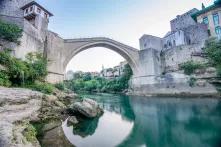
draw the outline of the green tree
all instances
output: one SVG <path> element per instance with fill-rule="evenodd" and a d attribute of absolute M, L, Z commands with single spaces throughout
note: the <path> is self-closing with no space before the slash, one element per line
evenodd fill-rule
<path fill-rule="evenodd" d="M 88 81 L 92 79 L 91 75 L 88 71 L 88 73 L 85 73 L 82 77 L 84 81 Z"/>
<path fill-rule="evenodd" d="M 43 54 L 39 53 L 29 53 L 26 57 L 27 65 L 29 69 L 29 81 L 34 82 L 36 80 L 40 80 L 40 81 L 44 80 L 48 73 L 47 72 L 47 62 L 46 58 L 43 57 Z"/>
<path fill-rule="evenodd" d="M 77 79 L 82 78 L 81 74 L 79 73 L 74 73 L 73 77 L 75 78 L 73 79 Z"/>
<path fill-rule="evenodd" d="M 210 38 L 207 42 L 206 40 L 206 45 L 204 50 L 206 55 L 207 55 L 209 62 L 210 65 L 216 67 L 217 71 L 217 73 L 220 77 L 221 75 L 221 40 L 218 40 L 214 38 L 211 39 Z"/>
<path fill-rule="evenodd" d="M 93 79 L 89 81 L 86 81 L 84 86 L 84 90 L 89 91 L 89 92 L 97 90 L 97 84 L 98 86 L 97 81 L 98 80 Z"/>
<path fill-rule="evenodd" d="M 76 78 L 70 81 L 66 81 L 66 87 L 72 90 L 77 91 L 87 91 L 91 92 L 93 91 L 112 92 L 121 92 L 126 89 L 127 89 L 129 85 L 128 82 L 130 79 L 132 75 L 132 71 L 129 65 L 127 64 L 124 69 L 124 72 L 122 76 L 118 78 L 112 79 L 111 80 L 100 77 L 92 77 L 90 73 L 87 73 L 82 76 L 78 76 L 80 77 L 77 79 Z"/>

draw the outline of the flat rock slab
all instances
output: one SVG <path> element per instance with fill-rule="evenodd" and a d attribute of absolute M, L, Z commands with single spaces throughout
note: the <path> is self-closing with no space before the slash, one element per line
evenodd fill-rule
<path fill-rule="evenodd" d="M 17 136 L 23 136 L 20 131 L 20 135 L 16 134 L 17 135 L 14 134 L 16 126 L 16 122 L 21 122 L 26 120 L 28 121 L 37 119 L 37 116 L 41 107 L 42 100 L 43 94 L 41 93 L 26 89 L 18 88 L 8 88 L 0 87 L 0 146 L 3 147 L 26 146 L 31 146 L 30 144 L 24 145 L 21 139 L 22 138 L 23 137 L 19 137 L 20 139 L 16 140 L 17 139 L 12 137 Z"/>

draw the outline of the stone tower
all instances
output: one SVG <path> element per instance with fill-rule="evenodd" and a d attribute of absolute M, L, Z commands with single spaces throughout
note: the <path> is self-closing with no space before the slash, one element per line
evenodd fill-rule
<path fill-rule="evenodd" d="M 24 59 L 28 52 L 44 52 L 45 47 L 45 43 L 48 30 L 49 17 L 53 15 L 38 3 L 32 0 L 0 0 L 0 20 L 4 21 L 5 22 L 15 24 L 19 26 L 19 27 L 23 29 L 23 35 L 21 39 L 20 40 L 21 44 L 17 45 L 12 43 L 1 43 L 3 44 L 7 44 L 6 48 L 11 48 L 13 51 L 13 55 L 18 58 Z"/>

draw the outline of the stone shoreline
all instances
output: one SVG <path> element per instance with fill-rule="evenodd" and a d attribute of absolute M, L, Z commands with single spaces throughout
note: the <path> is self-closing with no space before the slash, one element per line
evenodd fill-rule
<path fill-rule="evenodd" d="M 0 87 L 0 146 L 3 147 L 40 147 L 40 143 L 35 136 L 37 134 L 26 134 L 29 136 L 25 136 L 26 133 L 34 133 L 32 132 L 27 132 L 31 122 L 42 122 L 50 120 L 61 120 L 66 114 L 67 105 L 65 103 L 70 100 L 73 95 L 68 95 L 64 93 L 57 91 L 52 95 L 47 95 L 27 89 L 19 88 L 8 88 Z M 50 126 L 46 129 L 51 130 L 57 126 Z"/>

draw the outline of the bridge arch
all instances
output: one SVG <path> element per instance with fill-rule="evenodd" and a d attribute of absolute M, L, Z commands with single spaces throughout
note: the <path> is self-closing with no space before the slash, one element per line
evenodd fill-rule
<path fill-rule="evenodd" d="M 75 39 L 65 40 L 64 43 L 66 53 L 66 57 L 63 63 L 63 66 L 65 70 L 67 66 L 71 59 L 79 53 L 85 50 L 96 47 L 103 47 L 111 50 L 114 51 L 122 56 L 128 63 L 132 69 L 132 70 L 134 74 L 138 73 L 138 65 L 137 61 L 138 55 L 138 50 L 120 43 L 110 39 L 106 38 L 95 38 L 91 39 Z"/>

